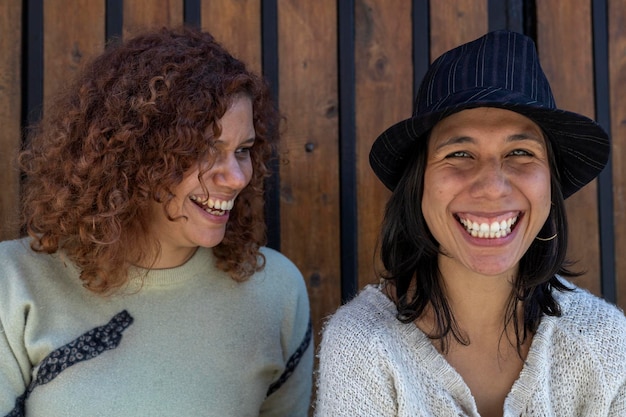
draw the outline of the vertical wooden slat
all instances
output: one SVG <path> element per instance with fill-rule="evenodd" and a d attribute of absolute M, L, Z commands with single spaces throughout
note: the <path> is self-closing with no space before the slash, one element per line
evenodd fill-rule
<path fill-rule="evenodd" d="M 161 0 L 157 1 L 153 0 L 125 0 L 123 6 L 123 14 L 124 18 L 123 27 L 123 37 L 127 38 L 132 35 L 142 31 L 156 29 L 162 27 L 177 27 L 183 24 L 184 15 L 183 0 Z"/>
<path fill-rule="evenodd" d="M 19 149 L 21 136 L 20 126 L 22 99 L 20 95 L 21 76 L 22 14 L 22 7 L 21 2 L 11 1 L 0 1 L 0 55 L 4 58 L 0 59 L 0 126 L 3 126 L 0 130 L 0 187 L 2 191 L 0 195 L 0 241 L 18 237 L 19 231 L 18 221 L 19 181 L 19 172 L 14 164 L 16 154 Z"/>
<path fill-rule="evenodd" d="M 538 45 L 541 62 L 552 88 L 557 104 L 561 108 L 572 111 L 594 118 L 593 65 L 591 18 L 590 2 L 586 0 L 573 0 L 569 2 L 537 2 L 538 23 L 537 27 Z M 579 260 L 578 269 L 586 271 L 585 275 L 576 279 L 576 283 L 600 295 L 599 235 L 598 226 L 597 183 L 595 180 L 566 201 L 570 234 L 568 256 L 575 260 Z"/>
<path fill-rule="evenodd" d="M 201 8 L 202 12 L 201 26 L 203 30 L 207 30 L 236 57 L 244 61 L 254 72 L 261 73 L 261 7 L 260 0 L 241 0 L 237 1 L 227 0 L 202 0 Z"/>
<path fill-rule="evenodd" d="M 385 205 L 390 193 L 377 178 L 369 166 L 369 152 L 372 144 L 376 137 L 392 124 L 411 116 L 413 96 L 413 85 L 411 23 L 411 1 L 397 2 L 393 8 L 387 6 L 385 0 L 363 0 L 355 2 L 355 22 L 356 28 L 355 51 L 356 100 L 356 136 L 358 204 L 358 250 L 359 288 L 376 281 L 376 270 L 380 268 L 380 263 L 375 256 L 379 233 Z"/>
<path fill-rule="evenodd" d="M 280 168 L 281 200 L 281 249 L 302 271 L 308 286 L 316 335 L 320 329 L 322 319 L 338 306 L 340 286 L 338 144 L 337 46 L 336 15 L 337 7 L 334 0 L 319 0 L 314 2 L 291 0 L 285 0 L 278 3 L 279 38 L 279 101 L 282 112 L 286 117 L 286 122 Z"/>
<path fill-rule="evenodd" d="M 46 0 L 44 4 L 44 109 L 51 97 L 60 88 L 67 84 L 68 79 L 78 70 L 83 62 L 90 57 L 101 53 L 104 47 L 105 35 L 105 15 L 104 2 L 97 2 L 89 0 Z"/>
<path fill-rule="evenodd" d="M 430 1 L 431 53 L 431 60 L 433 60 L 446 51 L 466 42 L 473 40 L 485 34 L 488 30 L 488 0 L 458 0 L 456 1 Z"/>
<path fill-rule="evenodd" d="M 609 64 L 611 95 L 611 122 L 612 144 L 614 221 L 615 229 L 615 251 L 616 255 L 615 263 L 617 294 L 617 303 L 626 310 L 626 255 L 626 203 L 626 63 L 626 8 L 623 0 L 609 0 L 608 4 L 609 28 Z"/>

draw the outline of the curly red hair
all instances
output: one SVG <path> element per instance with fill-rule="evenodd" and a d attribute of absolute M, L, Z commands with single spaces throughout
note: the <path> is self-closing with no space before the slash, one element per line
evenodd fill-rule
<path fill-rule="evenodd" d="M 110 47 L 83 68 L 73 85 L 59 96 L 33 131 L 27 146 L 20 156 L 20 165 L 25 175 L 23 198 L 23 225 L 32 239 L 31 246 L 37 252 L 54 253 L 61 250 L 81 269 L 81 278 L 87 288 L 97 293 L 106 293 L 128 282 L 128 268 L 133 263 L 146 260 L 146 249 L 158 249 L 158 242 L 151 241 L 147 234 L 150 202 L 155 201 L 166 205 L 174 197 L 172 190 L 201 157 L 211 154 L 212 145 L 221 132 L 217 122 L 224 115 L 235 96 L 245 94 L 252 99 L 256 140 L 251 152 L 253 174 L 250 183 L 240 194 L 231 213 L 223 241 L 213 249 L 220 269 L 229 273 L 234 280 L 242 281 L 264 266 L 264 259 L 259 250 L 266 238 L 263 210 L 263 185 L 278 138 L 279 115 L 271 99 L 267 85 L 262 78 L 247 70 L 245 64 L 232 56 L 208 33 L 186 27 L 146 33 Z"/>

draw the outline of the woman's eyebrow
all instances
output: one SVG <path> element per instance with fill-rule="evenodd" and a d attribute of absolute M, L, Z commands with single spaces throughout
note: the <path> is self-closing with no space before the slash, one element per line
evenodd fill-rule
<path fill-rule="evenodd" d="M 543 137 L 537 137 L 536 135 L 527 133 L 517 133 L 519 134 L 514 134 L 507 137 L 507 142 L 511 142 L 529 140 L 536 142 L 542 146 L 546 143 Z"/>
<path fill-rule="evenodd" d="M 528 133 L 518 133 L 507 136 L 506 141 L 509 142 L 522 141 L 529 140 L 541 145 L 544 146 L 545 144 L 543 137 L 537 137 L 536 135 Z M 437 144 L 435 148 L 436 151 L 447 146 L 466 143 L 474 143 L 474 139 L 470 136 L 455 136 L 448 139 Z"/>
<path fill-rule="evenodd" d="M 436 151 L 447 146 L 458 144 L 467 143 L 473 143 L 474 139 L 468 136 L 454 136 L 442 142 L 438 143 L 435 147 Z"/>
<path fill-rule="evenodd" d="M 248 139 L 247 139 L 242 142 L 239 143 L 238 146 L 244 145 L 248 145 L 248 144 L 252 145 L 256 141 L 256 137 L 252 137 Z M 220 139 L 217 139 L 215 142 L 216 145 L 221 145 L 226 143 L 227 142 Z"/>

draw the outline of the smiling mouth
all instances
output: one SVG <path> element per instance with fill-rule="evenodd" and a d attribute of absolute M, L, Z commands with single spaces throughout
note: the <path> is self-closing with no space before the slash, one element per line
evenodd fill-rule
<path fill-rule="evenodd" d="M 514 228 L 517 222 L 519 215 L 517 215 L 498 221 L 494 221 L 489 223 L 485 222 L 480 223 L 460 216 L 456 218 L 464 227 L 468 234 L 474 237 L 486 239 L 493 239 L 507 237 Z"/>
<path fill-rule="evenodd" d="M 208 198 L 202 198 L 193 195 L 189 197 L 192 202 L 201 208 L 208 213 L 213 215 L 220 216 L 224 215 L 228 211 L 232 210 L 234 203 L 235 199 L 229 200 L 220 200 Z"/>

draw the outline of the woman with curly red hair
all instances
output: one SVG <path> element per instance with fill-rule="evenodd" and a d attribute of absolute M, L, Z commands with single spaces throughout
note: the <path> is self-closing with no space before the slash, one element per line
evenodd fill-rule
<path fill-rule="evenodd" d="M 19 160 L 24 174 L 23 220 L 29 237 L 0 244 L 2 262 L 0 308 L 0 416 L 96 416 L 248 415 L 279 416 L 307 414 L 311 389 L 312 351 L 308 298 L 302 276 L 295 266 L 280 253 L 264 247 L 263 183 L 268 174 L 267 163 L 277 142 L 279 117 L 262 78 L 248 71 L 243 63 L 229 54 L 211 35 L 191 28 L 146 33 L 110 47 L 82 69 L 77 79 L 46 111 Z"/>

